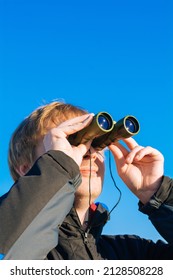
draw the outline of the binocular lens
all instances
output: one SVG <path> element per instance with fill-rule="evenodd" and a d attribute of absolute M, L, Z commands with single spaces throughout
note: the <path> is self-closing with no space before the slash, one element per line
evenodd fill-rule
<path fill-rule="evenodd" d="M 125 125 L 127 129 L 130 133 L 136 133 L 137 132 L 139 128 L 137 123 L 131 118 L 127 118 L 125 121 Z"/>
<path fill-rule="evenodd" d="M 111 124 L 109 119 L 103 115 L 99 115 L 98 118 L 98 122 L 101 128 L 103 128 L 105 130 L 109 130 L 110 129 L 112 124 Z"/>

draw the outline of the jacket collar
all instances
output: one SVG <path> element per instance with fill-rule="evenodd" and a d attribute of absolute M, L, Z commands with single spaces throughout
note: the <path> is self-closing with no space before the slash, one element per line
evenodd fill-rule
<path fill-rule="evenodd" d="M 91 234 L 92 236 L 93 234 L 94 239 L 98 240 L 102 232 L 102 230 L 105 224 L 108 220 L 109 218 L 109 214 L 106 208 L 100 203 L 98 203 L 94 208 L 92 204 L 92 206 L 90 210 L 91 215 L 90 216 L 90 220 L 88 224 L 88 226 L 86 230 L 84 230 L 81 224 L 77 213 L 74 207 L 73 206 L 71 210 L 69 213 L 66 217 L 62 225 L 62 227 L 65 231 L 65 228 L 68 232 L 68 235 L 73 236 L 78 235 L 78 232 L 82 233 L 86 232 Z"/>

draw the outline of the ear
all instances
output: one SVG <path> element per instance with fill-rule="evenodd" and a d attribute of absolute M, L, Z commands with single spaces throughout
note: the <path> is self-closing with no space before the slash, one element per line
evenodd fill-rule
<path fill-rule="evenodd" d="M 16 170 L 17 172 L 20 176 L 23 176 L 29 171 L 30 167 L 28 164 L 24 164 L 20 165 Z"/>

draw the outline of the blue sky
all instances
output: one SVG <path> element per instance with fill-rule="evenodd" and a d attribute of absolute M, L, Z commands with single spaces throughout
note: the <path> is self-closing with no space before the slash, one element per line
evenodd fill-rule
<path fill-rule="evenodd" d="M 21 0 L 0 0 L 0 98 L 1 102 L 0 115 L 0 135 L 0 194 L 6 192 L 12 184 L 7 163 L 7 153 L 9 140 L 12 133 L 21 120 L 37 107 L 43 104 L 59 98 L 87 109 L 92 112 L 108 111 L 116 121 L 129 114 L 136 116 L 140 123 L 141 129 L 139 134 L 135 138 L 142 146 L 150 145 L 160 150 L 165 158 L 165 174 L 173 177 L 172 115 L 173 109 L 173 59 L 172 50 L 173 44 L 172 1 L 159 0 L 131 1 L 89 1 Z M 138 212 L 137 199 L 131 194 L 118 176 L 113 162 L 112 167 L 117 184 L 122 192 L 122 200 L 112 214 L 111 219 L 106 226 L 104 232 L 112 234 L 132 233 L 155 240 L 160 237 L 151 224 L 146 216 Z M 106 175 L 103 193 L 99 199 L 111 209 L 118 199 L 118 194 L 110 177 L 106 158 Z"/>

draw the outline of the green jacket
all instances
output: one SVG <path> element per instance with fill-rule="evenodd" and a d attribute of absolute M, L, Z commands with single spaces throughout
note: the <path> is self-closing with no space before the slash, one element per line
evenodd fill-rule
<path fill-rule="evenodd" d="M 67 259 L 169 259 L 173 259 L 173 181 L 169 178 L 164 176 L 162 184 L 157 192 L 146 205 L 139 204 L 140 210 L 149 216 L 152 223 L 167 242 L 159 241 L 155 243 L 137 236 L 119 235 L 102 235 L 102 229 L 106 222 L 108 217 L 108 212 L 101 204 L 97 205 L 92 217 L 91 222 L 86 231 L 83 230 L 76 212 L 73 206 L 75 192 L 81 181 L 81 177 L 78 166 L 70 157 L 59 151 L 50 151 L 39 158 L 28 173 L 20 178 L 5 195 L 0 198 L 0 253 L 4 255 L 4 259 L 20 260 Z"/>

